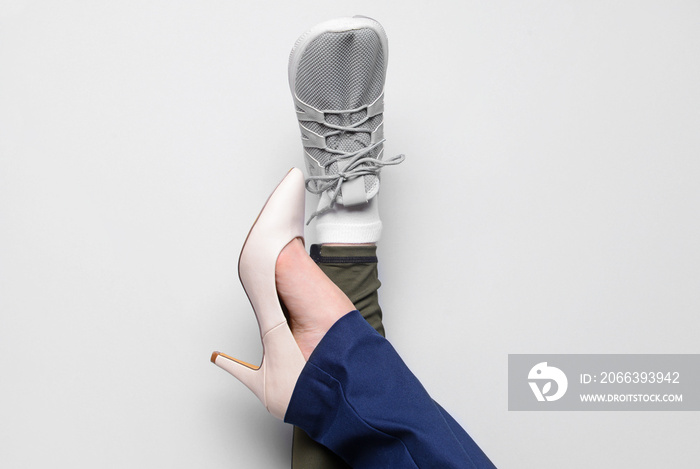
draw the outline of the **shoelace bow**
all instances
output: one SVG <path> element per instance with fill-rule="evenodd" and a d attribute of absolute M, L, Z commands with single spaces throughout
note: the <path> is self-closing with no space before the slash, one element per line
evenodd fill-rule
<path fill-rule="evenodd" d="M 401 164 L 405 158 L 404 153 L 385 160 L 381 160 L 367 155 L 373 150 L 385 142 L 384 138 L 377 142 L 354 152 L 345 152 L 327 147 L 322 150 L 338 155 L 325 162 L 323 169 L 327 172 L 331 165 L 342 160 L 347 160 L 347 164 L 344 169 L 332 174 L 308 177 L 305 182 L 306 189 L 310 192 L 318 195 L 330 190 L 330 202 L 324 207 L 314 212 L 307 221 L 307 225 L 316 217 L 331 210 L 335 205 L 343 182 L 367 175 L 378 175 L 384 166 Z M 370 118 L 366 117 L 351 126 L 342 126 L 325 122 L 324 125 L 337 131 L 327 134 L 325 138 L 344 133 L 371 133 L 370 129 L 358 128 Z"/>

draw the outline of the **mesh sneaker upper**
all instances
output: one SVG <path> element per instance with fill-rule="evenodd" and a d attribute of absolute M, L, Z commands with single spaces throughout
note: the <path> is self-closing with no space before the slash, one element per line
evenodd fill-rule
<path fill-rule="evenodd" d="M 302 51 L 295 51 L 300 54 L 295 70 L 289 70 L 294 76 L 294 87 L 295 99 L 324 113 L 324 123 L 300 120 L 301 129 L 324 137 L 325 148 L 305 147 L 305 157 L 314 161 L 307 161 L 307 168 L 314 176 L 338 173 L 338 162 L 326 166 L 328 161 L 342 153 L 352 154 L 370 146 L 372 134 L 383 122 L 383 114 L 374 115 L 367 119 L 367 106 L 380 99 L 384 88 L 386 68 L 386 51 L 376 30 L 369 27 L 339 31 L 324 31 L 305 44 Z M 374 196 L 378 190 L 379 180 L 376 174 L 363 175 L 367 198 Z M 378 144 L 365 155 L 381 160 L 383 144 Z M 347 127 L 354 126 L 363 120 L 367 120 L 351 130 L 339 130 L 325 124 Z"/>
<path fill-rule="evenodd" d="M 370 29 L 360 29 L 341 32 L 327 32 L 320 35 L 308 44 L 302 54 L 296 73 L 296 95 L 304 102 L 322 110 L 340 110 L 355 109 L 372 102 L 383 92 L 385 73 L 384 52 L 376 32 Z"/>

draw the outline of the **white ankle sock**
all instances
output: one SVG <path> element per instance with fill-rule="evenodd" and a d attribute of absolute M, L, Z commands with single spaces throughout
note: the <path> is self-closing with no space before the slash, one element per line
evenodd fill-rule
<path fill-rule="evenodd" d="M 346 207 L 338 203 L 330 210 L 318 216 L 316 223 L 317 240 L 318 244 L 339 243 L 357 244 L 362 243 L 375 243 L 380 239 L 382 228 L 382 223 L 379 216 L 377 196 L 374 196 L 368 203 L 354 206 Z"/>

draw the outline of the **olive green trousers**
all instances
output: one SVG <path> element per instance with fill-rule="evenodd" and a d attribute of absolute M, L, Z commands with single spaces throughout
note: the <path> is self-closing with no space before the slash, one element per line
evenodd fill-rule
<path fill-rule="evenodd" d="M 385 336 L 382 321 L 382 314 L 378 300 L 378 290 L 380 286 L 377 270 L 376 246 L 372 245 L 342 246 L 312 245 L 310 251 L 311 257 L 328 277 L 345 293 L 367 321 L 381 334 Z M 310 438 L 305 432 L 298 427 L 294 427 L 292 454 L 292 469 L 346 469 L 350 467 L 340 458 L 328 449 Z"/>

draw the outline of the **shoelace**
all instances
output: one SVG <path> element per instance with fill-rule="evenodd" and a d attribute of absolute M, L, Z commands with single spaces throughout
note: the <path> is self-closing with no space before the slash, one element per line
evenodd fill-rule
<path fill-rule="evenodd" d="M 384 166 L 397 165 L 404 161 L 405 155 L 401 154 L 385 160 L 381 160 L 367 155 L 374 149 L 385 142 L 385 138 L 357 151 L 349 153 L 327 147 L 323 150 L 338 155 L 325 162 L 324 169 L 327 173 L 330 166 L 342 160 L 347 160 L 347 164 L 343 170 L 333 174 L 328 174 L 321 176 L 311 176 L 305 180 L 306 189 L 310 192 L 318 195 L 330 190 L 330 200 L 328 204 L 314 212 L 307 221 L 307 225 L 316 217 L 331 210 L 334 206 L 340 193 L 342 183 L 348 180 L 369 175 L 378 175 Z M 366 117 L 351 126 L 342 126 L 325 122 L 324 125 L 337 131 L 325 135 L 326 138 L 343 133 L 350 133 L 371 132 L 371 129 L 357 128 L 370 118 Z"/>

